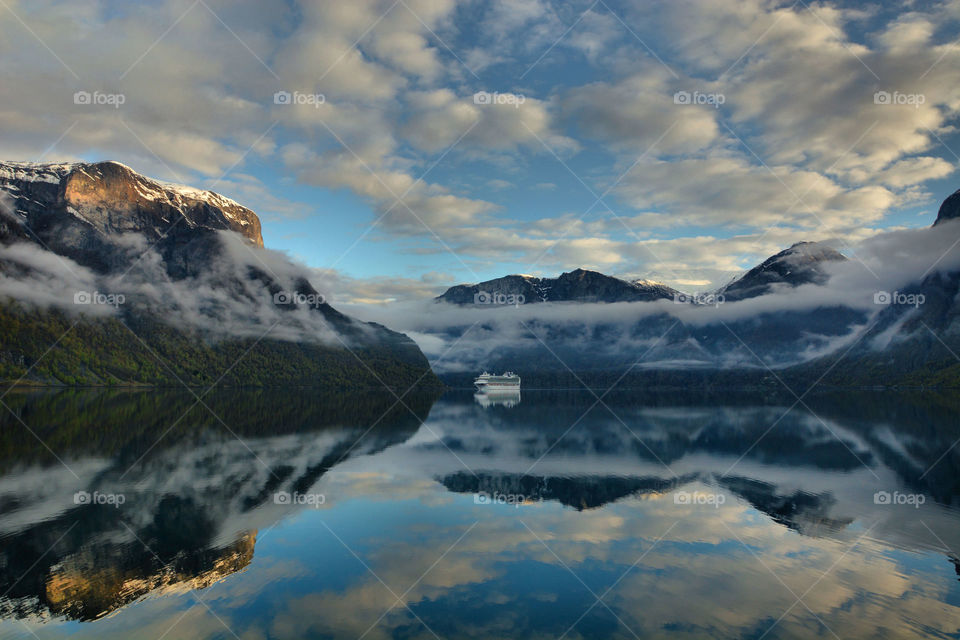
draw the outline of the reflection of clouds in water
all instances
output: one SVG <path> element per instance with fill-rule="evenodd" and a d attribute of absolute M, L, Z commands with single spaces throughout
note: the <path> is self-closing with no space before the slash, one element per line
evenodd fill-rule
<path fill-rule="evenodd" d="M 437 484 L 435 480 L 412 475 L 401 479 L 396 476 L 377 471 L 362 471 L 334 470 L 330 471 L 318 487 L 330 498 L 330 502 L 335 504 L 357 498 L 380 501 L 417 500 L 424 504 L 437 507 L 449 504 L 455 499 L 452 493 L 437 490 Z"/>
<path fill-rule="evenodd" d="M 458 546 L 431 569 L 434 562 L 466 530 L 466 526 L 431 529 L 440 535 L 426 537 L 428 544 L 414 543 L 390 543 L 364 559 L 375 573 L 399 596 L 410 589 L 400 602 L 379 580 L 364 571 L 356 583 L 338 594 L 324 591 L 294 599 L 273 621 L 272 632 L 281 637 L 307 637 L 320 634 L 331 634 L 337 637 L 359 637 L 383 614 L 391 609 L 380 625 L 372 630 L 366 637 L 391 638 L 393 627 L 410 625 L 412 631 L 418 635 L 431 635 L 412 618 L 403 604 L 414 605 L 419 602 L 441 600 L 449 597 L 452 590 L 494 579 L 500 572 L 488 558 L 466 553 Z"/>
<path fill-rule="evenodd" d="M 837 561 L 837 565 L 803 600 L 840 637 L 869 637 L 885 629 L 900 638 L 919 634 L 911 621 L 923 620 L 934 626 L 955 612 L 944 603 L 945 586 L 918 583 L 880 544 L 868 537 L 844 557 L 852 540 L 836 541 L 797 535 L 732 497 L 720 508 L 676 505 L 669 495 L 627 499 L 600 509 L 578 512 L 549 502 L 521 508 L 475 505 L 468 495 L 434 501 L 428 494 L 449 495 L 441 486 L 411 475 L 342 473 L 328 476 L 325 484 L 345 501 L 364 501 L 369 492 L 392 486 L 390 500 L 408 498 L 404 519 L 388 532 L 359 510 L 352 519 L 337 518 L 328 524 L 398 596 L 417 583 L 402 599 L 433 628 L 451 624 L 478 637 L 501 635 L 523 627 L 525 618 L 559 592 L 564 600 L 548 633 L 561 634 L 594 600 L 562 566 L 561 560 L 600 594 L 645 553 L 644 557 L 604 599 L 640 637 L 659 637 L 665 627 L 687 628 L 692 638 L 711 632 L 729 638 L 761 632 L 795 601 L 790 592 L 730 533 L 730 529 L 799 596 Z M 389 638 L 399 631 L 421 637 L 431 636 L 375 577 L 324 529 L 329 512 L 310 512 L 270 533 L 274 540 L 257 551 L 283 555 L 260 557 L 250 569 L 200 594 L 242 638 L 301 638 L 327 634 L 337 637 L 359 637 L 382 613 L 391 610 L 367 637 Z M 120 616 L 81 628 L 78 637 L 121 638 L 136 624 L 137 633 L 160 633 L 192 602 L 189 596 L 144 602 L 138 606 L 138 616 Z M 315 570 L 318 589 L 283 600 L 278 609 L 263 611 L 265 586 L 308 581 Z M 802 637 L 818 624 L 801 604 L 778 625 L 780 637 Z M 180 623 L 200 637 L 215 637 L 224 628 L 199 604 Z M 329 565 L 335 576 L 295 561 L 315 555 L 318 546 L 343 561 Z M 529 574 L 533 592 L 508 589 L 517 570 Z M 441 561 L 429 568 L 475 521 L 479 522 Z M 250 625 L 242 613 L 248 609 L 269 616 Z M 362 507 L 377 511 L 381 496 Z M 550 547 L 548 551 L 527 529 L 524 523 Z M 630 636 L 621 626 L 614 635 Z M 493 605 L 494 616 L 483 615 Z"/>
<path fill-rule="evenodd" d="M 551 501 L 522 506 L 477 505 L 469 493 L 451 493 L 436 478 L 464 468 L 440 442 L 421 436 L 340 464 L 313 487 L 330 498 L 323 510 L 306 510 L 260 534 L 252 566 L 199 594 L 243 638 L 359 637 L 383 612 L 389 612 L 367 638 L 433 637 L 324 526 L 329 525 L 392 590 L 405 602 L 444 638 L 451 629 L 473 637 L 559 636 L 594 600 L 564 567 L 565 563 L 599 595 L 636 562 L 605 600 L 640 637 L 760 636 L 795 600 L 817 582 L 804 601 L 839 637 L 908 637 L 954 630 L 943 626 L 957 617 L 953 569 L 922 522 L 955 548 L 956 515 L 931 499 L 918 510 L 874 505 L 871 498 L 878 485 L 891 489 L 904 485 L 886 457 L 874 455 L 879 482 L 863 467 L 846 468 L 821 455 L 827 446 L 846 451 L 816 418 L 798 410 L 777 427 L 798 439 L 792 459 L 745 458 L 734 477 L 754 482 L 753 507 L 737 483 L 717 481 L 737 455 L 709 446 L 710 424 L 727 440 L 739 433 L 750 440 L 780 414 L 780 407 L 625 407 L 616 410 L 652 446 L 676 446 L 675 472 L 694 475 L 682 490 L 722 493 L 727 500 L 719 506 L 675 504 L 672 493 L 628 495 L 594 509 L 578 511 Z M 431 413 L 430 426 L 472 466 L 485 474 L 520 475 L 565 428 L 529 418 L 538 411 L 486 412 L 467 400 L 439 402 Z M 633 437 L 612 417 L 602 411 L 569 434 L 572 449 L 555 448 L 535 470 L 545 478 L 670 476 L 666 469 L 627 446 Z M 171 623 L 193 603 L 191 595 L 146 600 L 110 619 L 78 627 L 77 637 L 113 640 Z M 823 411 L 822 418 L 857 452 L 874 453 L 881 442 L 890 456 L 908 450 L 916 457 L 915 433 L 902 425 L 871 423 L 870 427 Z M 828 497 L 808 511 L 786 512 L 804 536 L 760 510 L 799 491 Z M 795 607 L 769 637 L 803 637 L 826 632 L 802 604 Z M 200 638 L 227 634 L 215 617 L 198 604 L 169 637 L 195 632 Z M 633 637 L 598 605 L 568 637 L 583 637 L 600 628 L 613 637 Z M 278 460 L 308 443 L 287 436 L 252 442 L 259 454 Z M 191 476 L 159 472 L 167 467 L 156 464 L 158 487 L 174 488 Z M 329 452 L 337 441 L 324 434 L 313 435 L 312 448 Z M 200 458 L 170 455 L 162 459 L 196 468 Z M 844 519 L 840 529 L 814 527 L 820 517 Z M 208 452 L 232 478 L 243 470 Z M 474 522 L 479 523 L 441 560 L 437 560 Z M 852 551 L 848 549 L 871 524 L 876 526 Z M 0 622 L 0 636 L 15 626 Z M 563 413 L 553 404 L 552 423 Z M 227 521 L 244 522 L 239 511 Z M 891 542 L 908 550 L 890 550 Z"/>
<path fill-rule="evenodd" d="M 522 591 L 497 593 L 496 604 L 504 609 L 490 619 L 478 614 L 490 599 L 474 600 L 470 587 L 480 582 L 499 581 L 516 561 L 554 566 L 564 575 L 560 560 L 589 581 L 589 586 L 600 594 L 644 553 L 644 558 L 604 600 L 642 637 L 658 637 L 665 627 L 689 627 L 694 638 L 710 630 L 724 637 L 741 637 L 769 625 L 795 601 L 771 570 L 800 596 L 832 566 L 838 563 L 804 599 L 812 611 L 843 637 L 870 637 L 885 628 L 899 638 L 920 633 L 910 620 L 943 620 L 950 608 L 942 603 L 945 589 L 929 586 L 920 589 L 892 557 L 879 553 L 881 546 L 867 538 L 845 556 L 849 543 L 802 537 L 768 521 L 741 503 L 714 508 L 680 510 L 670 499 L 634 500 L 595 511 L 578 513 L 554 506 L 516 511 L 509 507 L 487 515 L 481 506 L 468 515 L 484 519 L 403 599 L 429 624 L 454 624 L 482 636 L 501 632 L 504 621 L 527 616 L 535 598 Z M 394 602 L 393 596 L 372 576 L 363 572 L 354 585 L 336 594 L 325 591 L 298 599 L 276 617 L 271 630 L 279 637 L 301 637 L 322 632 L 359 635 Z M 402 531 L 366 540 L 376 551 L 363 558 L 399 596 L 466 528 L 459 525 L 418 529 L 415 545 L 392 540 Z M 424 630 L 400 604 L 370 634 L 385 639 L 400 626 L 418 635 Z M 802 637 L 818 624 L 801 604 L 783 619 L 780 635 Z M 557 611 L 557 635 L 594 601 L 582 588 L 577 610 Z M 446 612 L 443 620 L 428 615 L 430 601 Z M 724 522 L 762 559 L 769 571 L 729 531 Z M 548 551 L 524 526 L 520 518 L 550 547 Z M 851 602 L 863 612 L 859 617 L 848 614 Z M 651 545 L 675 522 L 667 537 L 651 549 Z M 546 574 L 536 567 L 530 569 L 541 581 Z M 613 578 L 597 579 L 598 567 Z M 548 584 L 544 587 L 565 591 L 565 585 Z M 621 627 L 616 635 L 630 635 Z M 477 598 L 489 591 L 478 589 Z"/>

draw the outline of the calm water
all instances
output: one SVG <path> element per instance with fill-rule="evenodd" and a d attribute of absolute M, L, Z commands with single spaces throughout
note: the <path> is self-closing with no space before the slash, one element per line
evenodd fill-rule
<path fill-rule="evenodd" d="M 936 395 L 860 394 L 806 398 L 804 406 L 777 397 L 637 395 L 605 398 L 601 405 L 589 393 L 526 392 L 519 398 L 476 399 L 471 393 L 404 397 L 404 407 L 386 392 L 367 396 L 221 390 L 198 401 L 186 391 L 8 393 L 0 428 L 0 638 L 239 638 L 663 638 L 958 637 L 960 631 L 960 515 L 960 445 L 960 399 Z"/>

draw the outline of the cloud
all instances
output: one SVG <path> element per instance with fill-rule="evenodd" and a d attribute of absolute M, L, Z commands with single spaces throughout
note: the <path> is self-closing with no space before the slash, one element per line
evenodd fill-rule
<path fill-rule="evenodd" d="M 821 174 L 784 165 L 765 167 L 750 163 L 741 155 L 717 155 L 707 157 L 641 162 L 630 171 L 617 188 L 622 196 L 636 209 L 656 209 L 673 213 L 672 224 L 758 226 L 781 223 L 794 224 L 828 233 L 837 228 L 852 230 L 878 220 L 898 200 L 895 194 L 880 186 L 847 189 Z"/>
<path fill-rule="evenodd" d="M 960 53 L 935 42 L 933 24 L 943 21 L 942 6 L 932 5 L 927 14 L 907 13 L 863 35 L 862 13 L 826 5 L 782 7 L 764 0 L 736 4 L 698 2 L 685 6 L 682 15 L 671 3 L 656 3 L 648 15 L 662 28 L 684 27 L 681 36 L 672 42 L 672 54 L 682 59 L 688 69 L 721 74 L 716 86 L 725 93 L 734 128 L 750 127 L 749 144 L 771 163 L 799 163 L 814 171 L 831 171 L 842 176 L 858 171 L 872 174 L 906 155 L 926 151 L 936 141 L 930 132 L 939 130 L 960 106 L 960 95 L 947 78 Z M 916 106 L 875 103 L 874 94 L 879 91 L 923 94 L 923 103 Z"/>
<path fill-rule="evenodd" d="M 325 292 L 330 302 L 339 309 L 348 309 L 355 305 L 382 305 L 402 301 L 430 299 L 442 293 L 454 280 L 454 276 L 448 273 L 428 272 L 418 278 L 380 277 L 354 278 L 334 270 L 315 270 L 311 281 Z"/>
<path fill-rule="evenodd" d="M 462 4 L 446 0 L 363 0 L 347 3 L 254 4 L 161 2 L 137 12 L 117 11 L 102 0 L 10 2 L 10 7 L 57 55 L 53 56 L 16 19 L 0 22 L 0 73 L 12 80 L 0 85 L 0 144 L 8 158 L 37 159 L 115 158 L 154 176 L 200 186 L 215 181 L 233 197 L 279 215 L 304 215 L 317 205 L 286 202 L 277 192 L 278 175 L 290 176 L 309 188 L 302 199 L 323 199 L 325 189 L 347 189 L 369 202 L 371 222 L 384 215 L 369 238 L 404 237 L 392 260 L 403 262 L 403 251 L 440 256 L 449 245 L 468 265 L 543 260 L 532 268 L 565 269 L 582 264 L 627 274 L 669 266 L 686 280 L 709 280 L 767 249 L 766 228 L 794 229 L 789 241 L 841 236 L 853 242 L 885 226 L 890 213 L 931 200 L 926 184 L 953 176 L 956 165 L 941 140 L 951 145 L 960 96 L 952 74 L 960 59 L 949 33 L 960 17 L 954 3 L 936 3 L 879 13 L 825 3 L 789 6 L 770 1 L 623 4 L 609 8 L 583 1 L 503 0 Z M 544 195 L 531 207 L 521 200 L 492 203 L 486 194 L 507 180 L 523 189 L 549 188 L 562 196 L 574 172 L 599 193 L 640 159 L 603 203 L 629 224 L 602 226 Z M 122 107 L 73 104 L 74 91 L 124 94 Z M 322 104 L 275 105 L 275 91 L 323 94 Z M 721 104 L 675 104 L 676 91 L 723 95 Z M 701 240 L 733 235 L 761 242 L 734 255 L 722 248 L 733 242 Z M 478 90 L 519 97 L 513 104 L 475 104 Z M 683 240 L 704 250 L 681 259 L 664 256 Z M 876 102 L 876 93 L 914 97 L 908 104 Z M 450 269 L 435 257 L 427 269 Z M 568 224 L 556 224 L 550 238 L 546 217 Z"/>
<path fill-rule="evenodd" d="M 660 66 L 646 65 L 644 72 L 632 75 L 615 83 L 602 82 L 589 84 L 569 90 L 561 101 L 562 112 L 569 125 L 579 129 L 586 135 L 629 152 L 651 152 L 657 155 L 699 151 L 718 138 L 717 110 L 711 107 L 692 104 L 678 105 L 674 103 L 674 94 L 679 88 Z"/>
<path fill-rule="evenodd" d="M 31 306 L 44 308 L 55 307 L 73 312 L 82 311 L 95 316 L 109 316 L 116 312 L 116 306 L 95 304 L 75 305 L 75 295 L 81 292 L 92 293 L 98 291 L 97 278 L 93 272 L 68 258 L 57 255 L 31 243 L 15 243 L 4 247 L 0 271 L 0 296 Z"/>
<path fill-rule="evenodd" d="M 510 150 L 525 145 L 538 152 L 544 152 L 542 142 L 561 153 L 576 150 L 577 144 L 571 139 L 552 131 L 552 116 L 546 102 L 518 93 L 502 92 L 498 94 L 503 101 L 477 104 L 477 94 L 461 97 L 446 89 L 428 92 L 413 92 L 407 95 L 411 112 L 401 130 L 405 138 L 422 150 L 436 152 L 444 150 L 455 142 L 461 150 L 481 149 Z"/>
<path fill-rule="evenodd" d="M 304 145 L 295 143 L 282 148 L 284 160 L 302 182 L 329 187 L 347 187 L 359 195 L 366 197 L 375 208 L 379 225 L 388 230 L 403 234 L 430 235 L 481 221 L 482 215 L 496 208 L 492 203 L 449 193 L 444 187 L 415 179 L 410 173 L 399 169 L 380 165 L 371 166 L 351 149 L 344 149 L 321 156 Z"/>
<path fill-rule="evenodd" d="M 31 243 L 15 243 L 4 248 L 3 268 L 0 272 L 0 296 L 37 308 L 56 308 L 69 313 L 103 318 L 121 316 L 125 311 L 148 312 L 190 332 L 198 332 L 213 340 L 240 337 L 260 337 L 269 332 L 273 339 L 342 345 L 341 339 L 316 308 L 323 300 L 280 307 L 276 304 L 273 292 L 259 279 L 249 277 L 250 272 L 265 272 L 280 291 L 295 292 L 303 280 L 310 281 L 312 274 L 308 268 L 293 262 L 282 253 L 250 246 L 244 238 L 232 232 L 218 232 L 220 254 L 214 256 L 199 275 L 178 280 L 169 279 L 163 258 L 145 238 L 133 232 L 114 237 L 115 245 L 126 253 L 133 267 L 129 271 L 100 275 L 74 262 Z M 90 300 L 97 293 L 111 297 L 100 303 Z"/>

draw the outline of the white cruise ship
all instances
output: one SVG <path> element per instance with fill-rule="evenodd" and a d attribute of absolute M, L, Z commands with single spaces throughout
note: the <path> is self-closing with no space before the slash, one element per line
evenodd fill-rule
<path fill-rule="evenodd" d="M 487 392 L 504 391 L 520 391 L 521 378 L 513 372 L 507 372 L 501 375 L 493 375 L 485 371 L 481 375 L 476 378 L 474 383 L 478 390 Z"/>

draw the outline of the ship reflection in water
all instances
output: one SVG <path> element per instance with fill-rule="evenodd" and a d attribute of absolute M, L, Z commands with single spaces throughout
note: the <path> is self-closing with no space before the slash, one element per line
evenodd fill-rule
<path fill-rule="evenodd" d="M 521 392 L 518 390 L 505 390 L 487 389 L 474 394 L 475 401 L 482 407 L 487 408 L 494 406 L 503 406 L 509 408 L 516 407 L 521 401 Z"/>
<path fill-rule="evenodd" d="M 0 422 L 0 640 L 175 638 L 186 640 L 332 638 L 657 638 L 957 637 L 960 626 L 960 446 L 960 397 L 933 394 L 852 393 L 805 398 L 804 406 L 773 396 L 604 395 L 527 392 L 454 392 L 444 396 L 327 394 L 245 390 L 216 390 L 200 405 L 186 391 L 10 392 Z"/>

